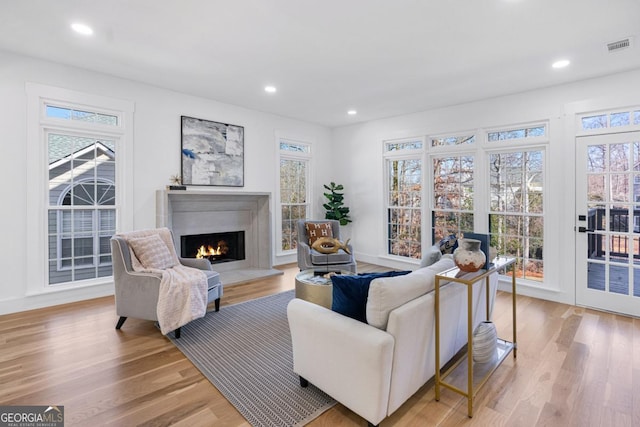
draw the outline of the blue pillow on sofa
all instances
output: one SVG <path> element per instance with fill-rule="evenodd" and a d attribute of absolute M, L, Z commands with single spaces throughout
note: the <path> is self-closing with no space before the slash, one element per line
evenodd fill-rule
<path fill-rule="evenodd" d="M 410 273 L 410 271 L 391 271 L 380 273 L 370 273 L 355 275 L 335 275 L 331 276 L 333 287 L 332 293 L 333 297 L 332 304 L 332 310 L 341 314 L 366 323 L 366 306 L 370 282 L 374 279 L 380 277 L 390 277 L 404 275 Z"/>

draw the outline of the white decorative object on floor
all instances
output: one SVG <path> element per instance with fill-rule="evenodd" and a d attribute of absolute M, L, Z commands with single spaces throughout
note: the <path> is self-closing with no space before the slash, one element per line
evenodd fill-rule
<path fill-rule="evenodd" d="M 473 334 L 473 360 L 477 363 L 484 363 L 492 361 L 495 357 L 497 353 L 497 332 L 494 324 L 490 321 L 482 321 L 476 328 Z"/>

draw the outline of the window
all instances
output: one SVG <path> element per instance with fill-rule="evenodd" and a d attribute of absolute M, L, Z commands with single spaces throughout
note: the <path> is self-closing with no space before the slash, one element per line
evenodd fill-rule
<path fill-rule="evenodd" d="M 279 140 L 280 171 L 279 182 L 280 206 L 280 240 L 281 244 L 280 248 L 282 252 L 292 251 L 297 248 L 297 231 L 296 224 L 298 220 L 307 218 L 310 211 L 309 174 L 311 155 L 311 144 L 290 140 Z"/>
<path fill-rule="evenodd" d="M 123 153 L 131 153 L 132 128 L 124 125 L 133 121 L 133 103 L 115 99 L 36 84 L 28 83 L 28 155 L 33 161 L 28 162 L 27 178 L 30 191 L 27 196 L 29 228 L 27 238 L 33 247 L 33 266 L 28 273 L 29 291 L 35 293 L 81 286 L 108 284 L 113 273 L 109 238 L 119 229 L 129 229 L 132 225 L 132 193 L 125 188 L 131 187 L 131 162 L 127 162 L 127 170 L 122 165 Z M 124 205 L 130 206 L 124 214 Z"/>
<path fill-rule="evenodd" d="M 421 259 L 422 188 L 423 182 L 422 172 L 423 140 L 384 141 L 385 154 L 386 184 L 387 244 L 387 254 L 396 256 Z"/>
<path fill-rule="evenodd" d="M 494 141 L 511 140 L 544 136 L 546 133 L 546 127 L 543 125 L 530 127 L 507 130 L 503 130 L 487 133 L 487 141 Z"/>
<path fill-rule="evenodd" d="M 623 111 L 611 111 L 593 114 L 593 113 L 579 117 L 579 127 L 584 131 L 595 131 L 610 128 L 633 126 L 640 125 L 640 109 L 635 108 Z"/>
<path fill-rule="evenodd" d="M 491 245 L 497 248 L 498 253 L 516 256 L 516 276 L 537 281 L 543 280 L 543 244 L 544 218 L 543 204 L 544 182 L 544 152 L 539 150 L 489 154 L 490 182 L 490 211 L 489 216 Z"/>
<path fill-rule="evenodd" d="M 434 187 L 433 192 L 432 227 L 432 238 L 434 243 L 451 234 L 460 235 L 461 233 L 474 231 L 474 155 L 469 155 L 433 157 L 433 177 Z"/>
<path fill-rule="evenodd" d="M 466 135 L 464 136 L 450 136 L 435 138 L 431 139 L 431 147 L 441 147 L 461 145 L 471 144 L 475 144 L 475 135 Z"/>
<path fill-rule="evenodd" d="M 112 274 L 109 240 L 116 230 L 116 184 L 115 173 L 116 163 L 115 140 L 107 135 L 102 138 L 83 136 L 67 131 L 62 132 L 58 129 L 46 132 L 49 162 L 48 169 L 49 182 L 48 187 L 49 202 L 48 211 L 49 234 L 48 269 L 49 285 L 109 276 Z M 73 112 L 73 110 L 47 106 L 47 116 L 52 111 L 61 111 Z M 83 111 L 83 117 L 94 117 L 98 115 Z M 69 113 L 68 117 L 74 120 L 75 115 Z M 107 124 L 116 125 L 118 121 Z"/>

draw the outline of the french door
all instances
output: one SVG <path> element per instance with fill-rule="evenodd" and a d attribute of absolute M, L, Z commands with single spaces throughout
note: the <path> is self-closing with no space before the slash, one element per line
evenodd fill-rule
<path fill-rule="evenodd" d="M 576 137 L 576 251 L 576 304 L 636 316 L 640 316 L 640 132 L 624 132 L 622 133 Z"/>

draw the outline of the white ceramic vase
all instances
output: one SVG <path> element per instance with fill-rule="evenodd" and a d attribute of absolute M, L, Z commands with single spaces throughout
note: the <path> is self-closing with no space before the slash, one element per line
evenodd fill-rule
<path fill-rule="evenodd" d="M 497 356 L 497 332 L 494 324 L 490 321 L 482 321 L 476 328 L 473 334 L 473 360 L 477 363 L 486 363 L 491 361 Z"/>
<path fill-rule="evenodd" d="M 468 272 L 473 272 L 477 271 L 484 266 L 486 259 L 484 252 L 480 249 L 481 241 L 476 239 L 467 239 L 463 238 L 458 241 L 458 247 L 453 254 L 453 258 L 456 265 L 461 271 Z"/>

